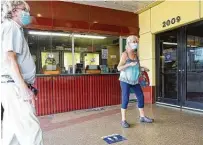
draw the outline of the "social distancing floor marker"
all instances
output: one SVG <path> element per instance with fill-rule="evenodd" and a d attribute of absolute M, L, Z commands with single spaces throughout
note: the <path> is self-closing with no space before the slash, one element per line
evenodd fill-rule
<path fill-rule="evenodd" d="M 127 140 L 127 139 L 118 134 L 111 134 L 113 135 L 103 136 L 102 139 L 109 144 L 111 144 L 119 142 L 126 140 Z"/>

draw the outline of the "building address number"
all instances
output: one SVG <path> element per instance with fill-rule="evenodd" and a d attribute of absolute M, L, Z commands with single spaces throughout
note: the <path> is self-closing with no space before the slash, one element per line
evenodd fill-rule
<path fill-rule="evenodd" d="M 175 17 L 177 18 L 168 19 L 168 20 L 163 22 L 162 25 L 163 23 L 163 27 L 166 27 L 171 25 L 172 24 L 179 23 L 181 21 L 181 17 L 179 16 Z"/>

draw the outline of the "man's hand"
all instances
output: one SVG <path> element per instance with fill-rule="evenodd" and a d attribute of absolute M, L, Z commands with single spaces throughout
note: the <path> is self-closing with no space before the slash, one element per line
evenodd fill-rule
<path fill-rule="evenodd" d="M 33 96 L 31 102 L 30 102 L 33 106 L 34 108 L 35 106 L 35 96 Z"/>
<path fill-rule="evenodd" d="M 30 99 L 26 99 L 23 101 L 28 102 L 34 107 L 35 107 L 35 103 L 36 97 L 34 94 Z"/>
<path fill-rule="evenodd" d="M 22 83 L 20 86 L 20 91 L 21 97 L 22 97 L 24 101 L 28 101 L 29 102 L 33 105 L 35 105 L 35 96 L 33 92 L 29 89 L 26 83 Z"/>

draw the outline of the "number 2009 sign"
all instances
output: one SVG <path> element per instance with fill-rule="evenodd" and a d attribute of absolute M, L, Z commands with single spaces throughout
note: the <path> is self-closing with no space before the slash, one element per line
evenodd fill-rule
<path fill-rule="evenodd" d="M 163 22 L 162 25 L 163 23 L 163 27 L 166 27 L 172 25 L 170 24 L 174 24 L 177 23 L 181 21 L 181 17 L 179 16 L 178 16 L 175 18 L 170 19 L 172 20 L 168 19 L 168 20 Z"/>

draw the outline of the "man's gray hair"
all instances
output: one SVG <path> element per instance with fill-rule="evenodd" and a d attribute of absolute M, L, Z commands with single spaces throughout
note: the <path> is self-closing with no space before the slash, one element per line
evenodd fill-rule
<path fill-rule="evenodd" d="M 11 19 L 12 17 L 12 11 L 18 6 L 24 4 L 26 9 L 28 10 L 30 9 L 28 4 L 23 0 L 4 0 L 2 1 L 1 2 L 1 22 L 6 21 L 4 20 Z"/>

